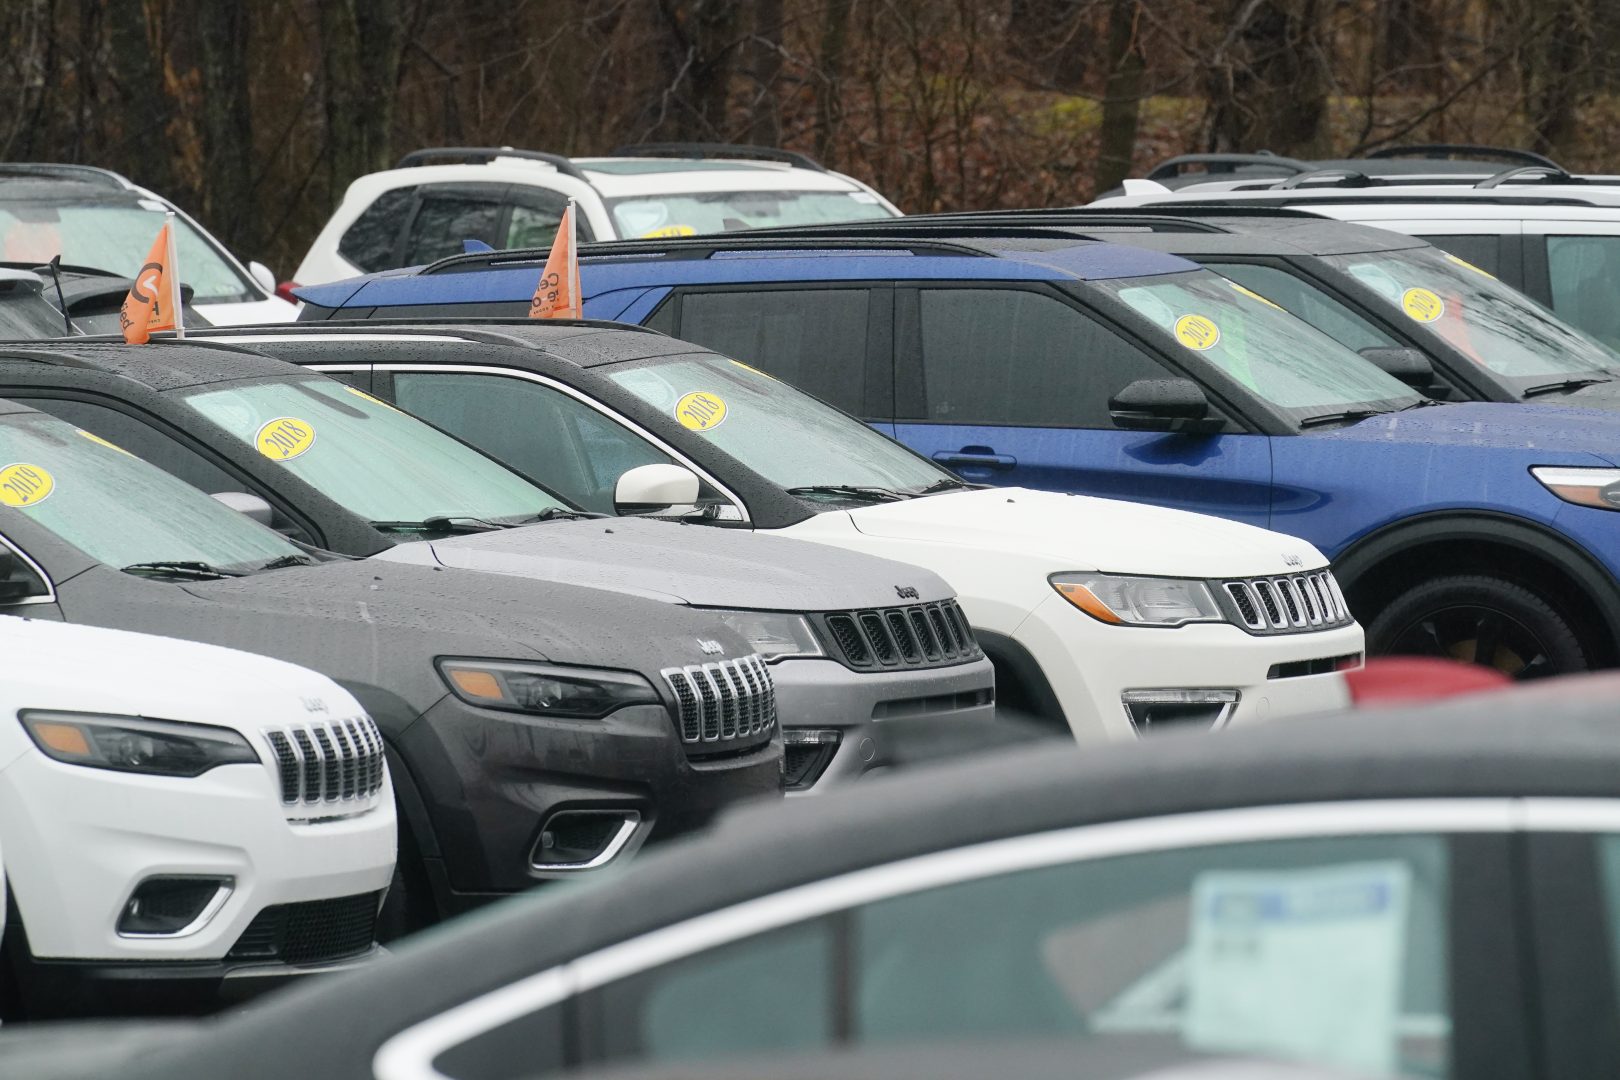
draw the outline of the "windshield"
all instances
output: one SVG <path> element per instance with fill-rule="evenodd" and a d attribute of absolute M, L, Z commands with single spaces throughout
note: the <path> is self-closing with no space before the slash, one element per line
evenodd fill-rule
<path fill-rule="evenodd" d="M 13 340 L 29 340 L 67 336 L 67 332 L 62 314 L 38 293 L 29 288 L 13 285 L 9 287 L 0 282 L 0 339 Z"/>
<path fill-rule="evenodd" d="M 1560 319 L 1550 311 L 1471 264 L 1432 247 L 1326 257 L 1325 261 L 1353 275 L 1409 320 L 1425 325 L 1475 362 L 1516 384 L 1520 390 L 1557 378 L 1604 377 L 1620 373 L 1620 356 Z"/>
<path fill-rule="evenodd" d="M 184 395 L 191 408 L 349 510 L 374 522 L 417 523 L 436 517 L 466 518 L 497 522 L 527 519 L 546 509 L 566 507 L 564 503 L 493 460 L 431 426 L 359 390 L 333 380 L 313 376 L 297 379 L 262 381 Z"/>
<path fill-rule="evenodd" d="M 607 372 L 612 381 L 699 434 L 783 488 L 835 486 L 880 488 L 908 494 L 953 478 L 947 473 L 855 419 L 755 369 L 715 354 L 656 359 L 634 366 L 615 367 Z M 838 499 L 835 492 L 809 497 Z"/>
<path fill-rule="evenodd" d="M 790 191 L 735 191 L 641 196 L 607 200 L 621 238 L 688 235 L 760 228 L 890 218 L 896 215 L 868 192 Z"/>
<path fill-rule="evenodd" d="M 99 437 L 43 414 L 27 413 L 0 416 L 0 460 L 9 463 L 0 469 L 0 505 L 11 507 L 96 560 L 116 568 L 151 562 L 200 562 L 224 569 L 248 570 L 278 559 L 303 556 L 290 542 L 207 495 Z"/>
<path fill-rule="evenodd" d="M 44 264 L 59 253 L 64 265 L 89 267 L 128 277 L 138 271 L 166 218 L 163 204 L 143 201 L 139 204 L 110 202 L 48 203 L 36 201 L 0 202 L 0 262 Z M 175 216 L 175 245 L 182 283 L 193 287 L 193 303 L 254 301 L 260 299 L 248 283 L 185 218 Z"/>
<path fill-rule="evenodd" d="M 1113 294 L 1171 336 L 1172 347 L 1190 363 L 1206 362 L 1297 421 L 1334 412 L 1364 409 L 1386 411 L 1418 402 L 1422 396 L 1368 360 L 1250 290 L 1211 271 L 1199 270 L 1153 277 L 1095 281 L 1090 284 Z"/>

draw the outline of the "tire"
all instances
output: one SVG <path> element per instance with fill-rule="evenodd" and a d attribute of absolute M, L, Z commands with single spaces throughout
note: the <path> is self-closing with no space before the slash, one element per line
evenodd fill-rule
<path fill-rule="evenodd" d="M 439 914 L 417 845 L 402 817 L 398 827 L 398 847 L 394 874 L 377 923 L 377 940 L 384 944 L 412 934 L 439 921 Z"/>
<path fill-rule="evenodd" d="M 1456 575 L 1423 582 L 1395 598 L 1367 626 L 1368 652 L 1374 655 L 1415 655 L 1445 657 L 1495 668 L 1517 679 L 1530 679 L 1589 669 L 1588 654 L 1572 624 L 1539 594 L 1518 584 L 1486 575 Z"/>

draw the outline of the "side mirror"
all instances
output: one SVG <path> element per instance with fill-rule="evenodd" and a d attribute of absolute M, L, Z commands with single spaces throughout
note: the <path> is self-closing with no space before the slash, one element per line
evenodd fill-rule
<path fill-rule="evenodd" d="M 272 270 L 264 263 L 257 261 L 251 261 L 248 266 L 250 276 L 268 292 L 274 294 L 277 289 L 277 280 Z"/>
<path fill-rule="evenodd" d="M 1224 419 L 1210 416 L 1207 398 L 1201 388 L 1188 378 L 1138 380 L 1129 384 L 1109 400 L 1110 415 L 1115 426 L 1125 430 L 1194 433 L 1214 433 L 1224 428 Z"/>
<path fill-rule="evenodd" d="M 266 500 L 255 494 L 244 492 L 222 492 L 213 494 L 212 497 L 231 509 L 236 511 L 264 526 L 271 527 L 273 519 L 273 509 Z"/>
<path fill-rule="evenodd" d="M 643 514 L 656 512 L 675 506 L 693 506 L 697 501 L 700 487 L 698 477 L 688 469 L 670 464 L 649 464 L 632 469 L 621 475 L 616 484 L 614 498 L 616 512 L 620 514 Z"/>
<path fill-rule="evenodd" d="M 1360 355 L 1405 384 L 1420 390 L 1427 390 L 1434 381 L 1434 371 L 1428 356 L 1419 349 L 1406 347 L 1369 347 L 1360 350 Z"/>

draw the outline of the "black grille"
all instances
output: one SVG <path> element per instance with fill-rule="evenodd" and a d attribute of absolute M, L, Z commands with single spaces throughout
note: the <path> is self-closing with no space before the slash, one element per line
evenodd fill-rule
<path fill-rule="evenodd" d="M 1274 577 L 1219 581 L 1216 591 L 1227 610 L 1228 617 L 1253 634 L 1275 634 L 1300 633 L 1346 626 L 1354 620 L 1330 570 L 1323 569 Z"/>
<path fill-rule="evenodd" d="M 740 740 L 747 740 L 773 729 L 776 722 L 774 686 L 766 666 L 756 654 L 739 659 L 666 669 L 661 673 L 675 694 L 679 710 L 678 725 L 682 739 L 689 747 L 707 752 L 730 750 Z"/>
<path fill-rule="evenodd" d="M 945 601 L 878 609 L 825 613 L 811 616 L 829 649 L 829 654 L 849 668 L 860 671 L 955 665 L 975 661 L 983 655 L 956 600 Z"/>
<path fill-rule="evenodd" d="M 299 965 L 328 963 L 359 955 L 369 950 L 374 942 L 380 894 L 374 892 L 347 897 L 270 906 L 262 910 L 247 927 L 227 955 L 229 959 L 250 960 L 272 960 Z"/>
<path fill-rule="evenodd" d="M 379 730 L 367 716 L 350 719 L 319 722 L 263 732 L 275 757 L 274 765 L 283 804 L 301 816 L 315 818 L 343 816 L 369 808 L 369 802 L 381 788 L 385 774 L 385 749 Z"/>

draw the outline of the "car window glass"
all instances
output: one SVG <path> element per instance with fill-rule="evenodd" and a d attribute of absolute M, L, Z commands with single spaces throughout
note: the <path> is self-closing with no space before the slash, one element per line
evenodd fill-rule
<path fill-rule="evenodd" d="M 407 235 L 404 264 L 410 266 L 429 263 L 449 256 L 463 253 L 465 240 L 475 239 L 495 247 L 502 247 L 504 238 L 497 234 L 502 212 L 501 203 L 492 198 L 450 191 L 438 191 L 431 185 L 424 188 L 421 203 Z"/>
<path fill-rule="evenodd" d="M 620 474 L 641 465 L 672 462 L 662 451 L 577 399 L 545 385 L 518 378 L 484 374 L 399 371 L 393 377 L 395 400 L 401 407 L 470 442 L 512 468 L 540 482 L 587 509 L 612 514 L 614 487 Z"/>
<path fill-rule="evenodd" d="M 339 241 L 338 254 L 363 271 L 372 272 L 393 268 L 398 265 L 395 256 L 397 244 L 404 218 L 408 213 L 417 188 L 411 186 L 386 190 L 351 224 Z"/>
<path fill-rule="evenodd" d="M 751 364 L 856 416 L 863 412 L 870 292 L 866 289 L 813 289 L 705 292 L 688 292 L 681 301 L 680 337 Z"/>
<path fill-rule="evenodd" d="M 1195 1054 L 1271 1056 L 1371 1075 L 1449 1076 L 1448 852 L 1441 836 L 1402 835 L 1322 838 L 1220 845 L 1116 857 L 1003 874 L 902 895 L 709 950 L 609 984 L 599 1001 L 607 1057 L 664 1061 L 766 1053 L 832 1043 L 925 1045 L 958 1038 L 1134 1040 Z"/>
<path fill-rule="evenodd" d="M 1244 263 L 1227 263 L 1204 261 L 1207 267 L 1265 297 L 1339 342 L 1357 351 L 1365 348 L 1396 346 L 1401 344 L 1367 320 L 1305 279 L 1276 267 Z"/>
<path fill-rule="evenodd" d="M 1108 399 L 1133 380 L 1165 378 L 1171 374 L 1142 350 L 1064 302 L 1039 293 L 1012 289 L 957 289 L 925 288 L 920 291 L 921 339 L 927 419 L 935 422 L 1111 429 Z"/>
<path fill-rule="evenodd" d="M 1570 236 L 1550 235 L 1546 238 L 1552 305 L 1559 317 L 1592 335 L 1611 348 L 1620 348 L 1620 248 L 1620 236 Z"/>
<path fill-rule="evenodd" d="M 243 490 L 244 485 L 193 450 L 143 420 L 102 404 L 70 399 L 40 398 L 27 400 L 30 405 L 98 435 L 207 493 Z"/>
<path fill-rule="evenodd" d="M 642 325 L 665 334 L 673 335 L 675 331 L 675 313 L 678 301 L 667 297 L 652 315 L 644 321 Z"/>
<path fill-rule="evenodd" d="M 1442 234 L 1417 237 L 1444 251 L 1449 252 L 1492 274 L 1499 274 L 1501 265 L 1501 237 L 1497 235 L 1473 234 Z"/>
<path fill-rule="evenodd" d="M 641 195 L 605 200 L 622 239 L 724 232 L 774 226 L 789 226 L 888 218 L 896 215 L 868 192 L 762 190 L 758 191 L 723 191 L 683 194 Z"/>

